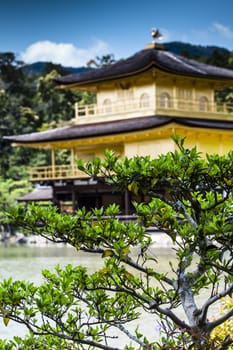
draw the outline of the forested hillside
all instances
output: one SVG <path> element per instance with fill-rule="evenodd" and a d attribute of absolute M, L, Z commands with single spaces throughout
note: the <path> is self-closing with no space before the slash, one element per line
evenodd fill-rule
<path fill-rule="evenodd" d="M 232 67 L 232 62 L 230 62 L 230 58 L 233 54 L 227 49 L 214 46 L 210 46 L 192 45 L 188 43 L 176 42 L 172 42 L 164 44 L 164 48 L 169 51 L 182 56 L 200 61 L 204 63 L 210 64 L 223 67 L 230 68 Z"/>
<path fill-rule="evenodd" d="M 54 88 L 53 78 L 58 76 L 67 74 L 75 70 L 50 63 L 38 63 L 31 66 L 26 66 L 23 62 L 17 61 L 15 53 L 0 53 L 0 164 L 0 178 L 16 180 L 27 179 L 27 167 L 33 164 L 34 166 L 47 164 L 47 159 L 50 155 L 41 151 L 25 148 L 15 148 L 2 138 L 5 135 L 28 133 L 55 127 L 58 123 L 62 124 L 74 117 L 74 103 L 81 100 L 85 103 L 92 102 L 95 97 L 86 93 L 60 90 Z M 165 48 L 176 53 L 208 63 L 229 68 L 233 67 L 233 54 L 229 51 L 225 49 L 213 47 L 203 47 L 180 43 L 176 43 L 164 44 Z M 104 56 L 101 64 L 112 63 L 113 54 Z M 232 98 L 227 90 L 220 98 Z M 64 162 L 65 154 L 61 154 L 61 162 Z M 98 67 L 101 62 L 101 58 L 97 57 Z M 109 55 L 112 61 L 105 62 Z M 87 69 L 87 67 L 81 67 L 80 70 Z"/>
<path fill-rule="evenodd" d="M 205 63 L 227 67 L 230 67 L 229 58 L 231 56 L 231 52 L 227 49 L 214 46 L 209 46 L 193 45 L 188 43 L 178 42 L 171 42 L 163 44 L 165 50 L 183 56 L 204 62 Z M 36 75 L 34 74 L 44 75 L 49 70 L 51 66 L 51 62 L 34 62 L 36 63 L 28 64 L 23 66 L 23 72 L 27 74 Z M 64 74 L 70 73 L 74 74 L 82 72 L 90 68 L 84 66 L 80 67 L 63 67 L 58 64 L 56 65 L 52 65 L 53 69 L 55 69 Z M 114 57 L 114 54 L 109 56 Z M 102 58 L 97 58 L 100 60 Z"/>

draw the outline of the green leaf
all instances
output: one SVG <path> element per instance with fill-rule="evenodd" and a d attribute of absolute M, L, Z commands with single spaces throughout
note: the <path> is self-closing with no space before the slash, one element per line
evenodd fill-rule
<path fill-rule="evenodd" d="M 5 324 L 6 328 L 10 320 L 10 318 L 6 317 L 4 317 L 3 320 L 4 326 Z"/>
<path fill-rule="evenodd" d="M 138 183 L 134 181 L 132 183 L 128 185 L 128 190 L 134 194 L 137 195 L 139 190 Z"/>
<path fill-rule="evenodd" d="M 121 250 L 121 255 L 128 255 L 130 252 L 130 248 L 128 247 L 126 247 Z"/>
<path fill-rule="evenodd" d="M 108 249 L 106 250 L 102 253 L 102 258 L 109 257 L 113 256 L 114 254 L 113 250 Z"/>

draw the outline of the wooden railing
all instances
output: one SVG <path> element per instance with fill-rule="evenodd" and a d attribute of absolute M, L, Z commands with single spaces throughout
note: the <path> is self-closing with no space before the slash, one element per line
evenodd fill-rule
<path fill-rule="evenodd" d="M 89 176 L 75 167 L 73 167 L 69 165 L 57 165 L 55 166 L 46 166 L 34 167 L 30 168 L 29 175 L 30 181 L 40 181 L 49 180 L 76 179 L 80 179 L 89 178 Z"/>
<path fill-rule="evenodd" d="M 75 105 L 75 116 L 74 121 L 78 123 L 82 121 L 86 123 L 87 122 L 87 117 L 90 119 L 89 122 L 99 121 L 103 118 L 103 120 L 110 119 L 121 119 L 124 115 L 124 117 L 132 117 L 153 114 L 156 112 L 153 108 L 153 105 L 146 104 L 140 105 L 139 101 L 132 100 L 134 101 L 128 101 L 125 103 L 113 103 L 110 105 L 104 106 L 100 106 L 96 104 L 86 105 L 79 105 L 77 102 Z"/>
<path fill-rule="evenodd" d="M 96 105 L 98 104 L 84 105 L 79 105 L 77 102 L 75 105 L 75 114 L 76 118 L 87 116 L 109 115 L 115 114 L 118 113 L 123 113 L 133 111 L 131 112 L 140 111 L 146 110 L 151 107 L 148 105 L 140 105 L 139 101 L 128 101 L 125 103 L 121 104 L 117 103 L 112 103 L 111 105 L 101 106 Z"/>
<path fill-rule="evenodd" d="M 212 103 L 204 101 L 175 99 L 161 100 L 161 98 L 157 98 L 156 101 L 150 101 L 144 102 L 137 100 L 129 100 L 125 103 L 111 103 L 111 105 L 101 106 L 96 104 L 84 105 L 75 104 L 75 122 L 81 122 L 83 117 L 88 117 L 90 123 L 93 117 L 96 121 L 103 116 L 106 119 L 120 118 L 124 115 L 130 117 L 149 115 L 156 114 L 168 115 L 172 113 L 177 116 L 183 116 L 185 112 L 189 117 L 191 113 L 197 114 L 201 117 L 206 116 L 215 118 L 219 115 L 228 115 L 233 112 L 233 104 L 221 103 Z M 86 119 L 85 122 L 89 122 Z"/>

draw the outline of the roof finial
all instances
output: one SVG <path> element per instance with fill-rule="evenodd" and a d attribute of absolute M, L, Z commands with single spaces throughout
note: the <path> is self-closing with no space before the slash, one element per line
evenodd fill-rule
<path fill-rule="evenodd" d="M 155 43 L 156 41 L 156 39 L 162 38 L 162 34 L 160 33 L 158 29 L 153 28 L 151 29 L 152 43 Z"/>
<path fill-rule="evenodd" d="M 163 49 L 163 45 L 156 43 L 156 39 L 161 39 L 163 37 L 159 30 L 154 28 L 152 28 L 150 34 L 151 32 L 152 39 L 152 43 L 147 44 L 145 47 L 145 49 L 158 49 L 162 50 Z"/>

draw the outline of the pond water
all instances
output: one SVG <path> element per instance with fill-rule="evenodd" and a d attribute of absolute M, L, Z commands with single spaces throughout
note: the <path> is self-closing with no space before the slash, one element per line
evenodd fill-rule
<path fill-rule="evenodd" d="M 36 246 L 0 246 L 0 276 L 1 280 L 7 278 L 11 277 L 16 280 L 27 280 L 32 281 L 38 284 L 42 281 L 41 272 L 42 269 L 48 269 L 53 270 L 56 265 L 66 266 L 67 264 L 80 265 L 86 266 L 89 270 L 91 272 L 102 266 L 103 260 L 95 255 L 84 253 L 77 253 L 73 248 L 59 245 L 52 245 L 40 247 L 35 245 Z M 170 248 L 151 248 L 151 254 L 157 257 L 160 262 L 159 266 L 162 273 L 168 270 L 168 260 L 174 260 L 174 254 Z M 151 335 L 150 339 L 155 339 L 159 336 L 156 332 L 156 321 L 155 316 L 142 313 L 140 321 L 140 328 L 141 331 Z M 16 335 L 21 336 L 26 332 L 25 328 L 11 321 L 6 328 L 0 318 L 0 339 L 9 339 Z M 124 336 L 120 336 L 119 340 L 114 340 L 112 345 L 124 347 L 127 338 Z M 139 320 L 137 323 L 133 322 L 130 328 L 133 329 L 139 325 Z"/>

